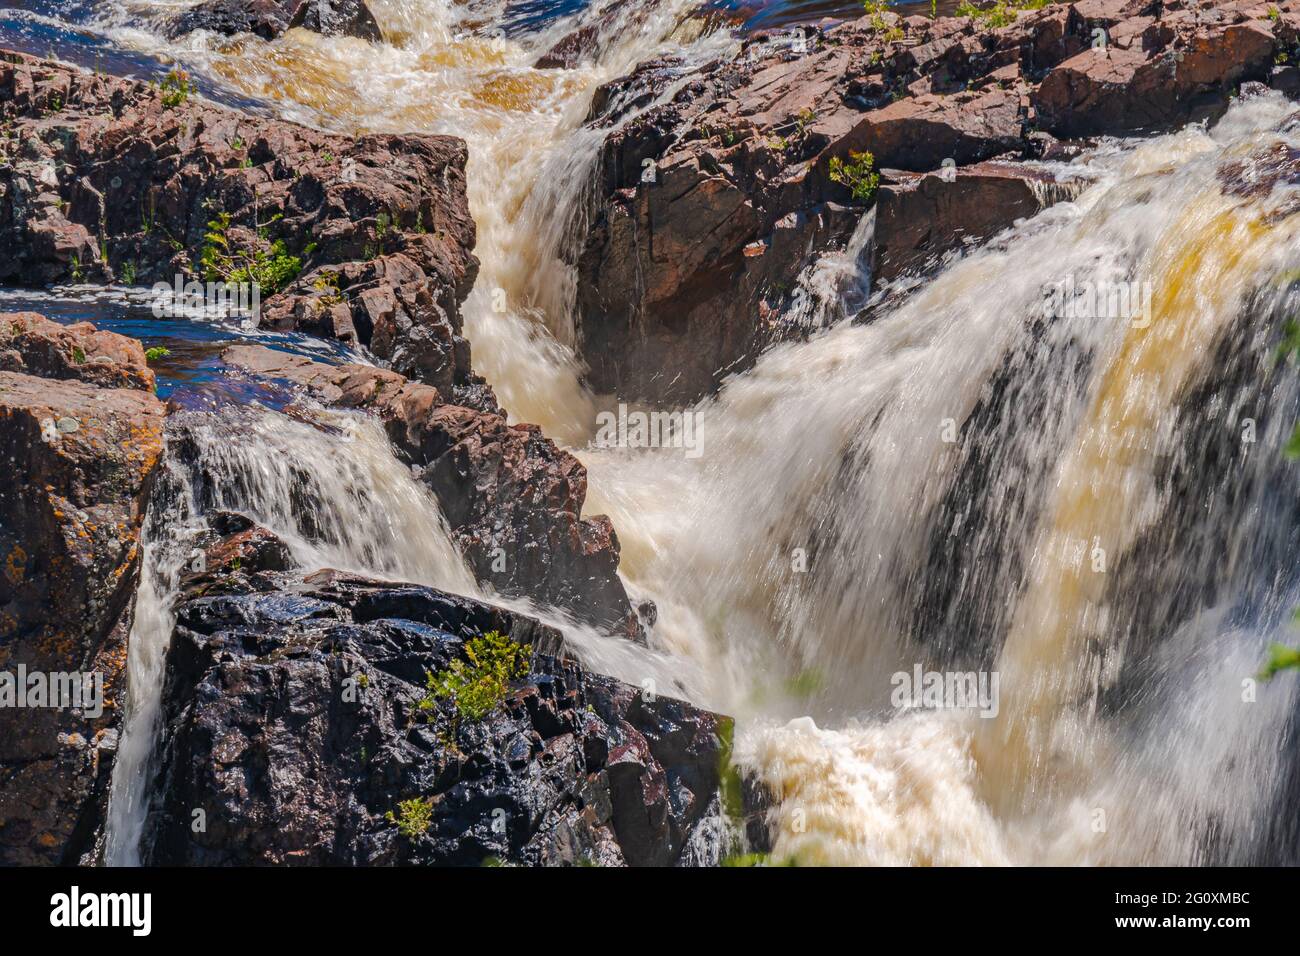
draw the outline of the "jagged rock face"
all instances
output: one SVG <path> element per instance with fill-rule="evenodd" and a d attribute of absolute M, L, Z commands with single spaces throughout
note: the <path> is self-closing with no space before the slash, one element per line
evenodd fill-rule
<path fill-rule="evenodd" d="M 206 0 L 180 12 L 165 28 L 169 36 L 178 37 L 200 29 L 226 35 L 251 33 L 268 40 L 273 39 L 292 27 L 301 27 L 329 36 L 345 35 L 373 41 L 382 39 L 377 22 L 362 0 Z"/>
<path fill-rule="evenodd" d="M 99 674 L 102 709 L 92 698 L 82 710 L 19 706 L 0 689 L 0 864 L 74 863 L 89 848 L 104 807 L 120 715 L 130 606 L 138 573 L 140 528 L 150 480 L 162 450 L 163 405 L 153 395 L 154 377 L 137 342 L 83 325 L 63 327 L 32 313 L 0 315 L 0 462 L 11 479 L 0 486 L 0 674 Z"/>
<path fill-rule="evenodd" d="M 327 571 L 301 578 L 269 570 L 245 546 L 238 566 L 229 559 L 231 545 L 218 543 L 209 548 L 206 573 L 187 582 L 168 659 L 162 787 L 146 832 L 146 862 L 165 865 L 333 864 L 338 865 L 426 864 L 479 865 L 490 859 L 525 864 L 668 865 L 709 861 L 699 850 L 717 798 L 730 721 L 665 697 L 648 698 L 635 688 L 590 673 L 560 655 L 559 634 L 534 621 L 478 602 L 421 587 L 363 580 Z M 529 672 L 484 719 L 455 718 L 449 701 L 430 712 L 419 708 L 427 673 L 440 673 L 465 654 L 465 642 L 492 630 L 533 648 Z M 407 800 L 426 800 L 430 809 L 427 831 L 402 834 L 395 820 Z M 252 550 L 268 548 L 262 529 L 243 528 L 263 543 Z"/>
<path fill-rule="evenodd" d="M 189 97 L 165 106 L 163 90 L 141 83 L 95 75 L 16 53 L 1 53 L 0 58 L 0 116 L 13 130 L 0 171 L 0 231 L 9 253 L 0 265 L 0 281 L 33 286 L 71 280 L 174 284 L 178 276 L 201 277 L 203 249 L 212 245 L 210 221 L 229 213 L 226 243 L 240 255 L 272 254 L 272 242 L 283 241 L 285 256 L 301 259 L 301 273 L 282 287 L 261 289 L 262 324 L 365 345 L 394 368 L 477 407 L 496 408 L 491 392 L 472 372 L 459 308 L 477 276 L 475 229 L 465 196 L 465 144 L 442 136 L 380 135 L 352 139 L 320 133 L 283 121 L 245 115 Z"/>
<path fill-rule="evenodd" d="M 651 60 L 596 93 L 590 124 L 606 132 L 584 221 L 590 224 L 584 243 L 573 254 L 578 276 L 576 319 L 580 349 L 596 391 L 665 403 L 690 402 L 713 390 L 727 374 L 747 367 L 768 343 L 805 332 L 791 321 L 799 274 L 826 253 L 845 246 L 869 201 L 831 174 L 831 159 L 849 160 L 851 152 L 872 152 L 884 186 L 912 187 L 908 173 L 937 172 L 946 161 L 960 168 L 1006 154 L 1033 158 L 1043 153 L 1043 138 L 1164 129 L 1223 108 L 1241 81 L 1264 78 L 1283 88 L 1296 85 L 1291 68 L 1273 68 L 1275 54 L 1296 47 L 1300 2 L 1287 0 L 1272 19 L 1265 4 L 1210 2 L 1197 5 L 1123 0 L 1084 0 L 1020 14 L 1012 25 L 986 29 L 970 18 L 868 17 L 820 32 L 811 28 L 748 39 L 737 57 L 710 62 L 692 72 L 671 57 Z M 1029 194 L 998 176 L 964 177 L 943 227 L 933 230 L 922 257 L 893 257 L 922 261 L 972 235 L 989 235 L 1029 209 L 1023 201 L 996 212 L 1007 193 Z M 651 105 L 673 82 L 680 86 L 669 102 Z M 917 237 L 893 234 L 894 249 Z M 1099 31 L 1105 31 L 1106 49 L 1093 49 Z"/>
<path fill-rule="evenodd" d="M 379 415 L 398 454 L 417 467 L 420 477 L 435 494 L 457 542 L 478 579 L 503 595 L 528 597 L 537 603 L 566 610 L 579 620 L 628 637 L 638 637 L 641 629 L 618 574 L 619 544 L 607 516 L 581 517 L 588 483 L 585 468 L 574 456 L 560 449 L 532 425 L 509 425 L 503 416 L 445 403 L 437 390 L 382 369 L 356 365 L 335 367 L 259 346 L 233 346 L 223 354 L 224 361 L 263 377 L 305 386 L 318 400 L 341 407 L 365 409 Z"/>
<path fill-rule="evenodd" d="M 1001 231 L 1017 219 L 1032 217 L 1052 202 L 1076 195 L 1088 183 L 1083 178 L 1072 184 L 1061 183 L 1040 169 L 994 160 L 952 170 L 948 179 L 933 175 L 895 174 L 893 183 L 881 187 L 877 198 L 874 240 L 874 276 L 882 281 L 907 273 L 918 274 L 937 262 L 942 254 L 965 243 L 982 241 Z"/>

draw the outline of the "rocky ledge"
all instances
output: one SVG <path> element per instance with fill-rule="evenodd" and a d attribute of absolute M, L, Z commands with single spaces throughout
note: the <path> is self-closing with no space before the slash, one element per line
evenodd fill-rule
<path fill-rule="evenodd" d="M 490 389 L 473 374 L 459 307 L 476 280 L 475 229 L 465 196 L 466 145 L 456 138 L 418 135 L 333 136 L 286 122 L 233 111 L 198 99 L 184 74 L 172 73 L 155 85 L 114 78 L 0 50 L 0 231 L 9 253 L 0 267 L 0 281 L 33 287 L 76 281 L 146 285 L 188 278 L 259 283 L 263 325 L 363 345 L 402 374 L 427 382 L 464 405 L 496 410 Z"/>
<path fill-rule="evenodd" d="M 611 521 L 605 516 L 582 517 L 587 485 L 586 470 L 574 456 L 560 449 L 532 425 L 509 425 L 502 415 L 446 403 L 436 389 L 386 370 L 364 365 L 331 366 L 260 346 L 232 346 L 222 356 L 227 363 L 261 377 L 300 386 L 325 404 L 368 411 L 379 416 L 398 455 L 413 466 L 437 499 L 454 536 L 478 580 L 504 596 L 529 598 L 538 604 L 563 609 L 579 621 L 628 638 L 640 638 L 643 629 L 618 576 L 619 546 Z"/>
<path fill-rule="evenodd" d="M 283 570 L 288 550 L 269 533 L 238 517 L 217 515 L 202 571 L 185 579 L 167 665 L 162 785 L 146 831 L 146 861 L 156 864 L 411 864 L 682 865 L 716 862 L 721 848 L 719 786 L 732 734 L 729 720 L 586 671 L 563 653 L 560 634 L 526 617 L 424 587 L 377 582 L 323 570 L 306 576 Z M 504 679 L 486 699 L 430 694 L 430 683 L 460 667 L 479 674 L 490 659 L 503 664 Z"/>
<path fill-rule="evenodd" d="M 164 406 L 154 397 L 154 377 L 137 342 L 84 324 L 63 327 L 32 313 L 0 314 L 0 457 L 12 478 L 0 485 L 0 864 L 69 864 L 91 849 L 104 811 L 121 712 L 127 637 L 139 564 L 139 535 L 149 487 L 162 450 Z M 78 694 L 57 696 L 58 674 L 84 676 Z"/>
<path fill-rule="evenodd" d="M 746 39 L 734 56 L 697 67 L 669 57 L 650 61 L 596 93 L 590 125 L 604 134 L 590 203 L 579 219 L 591 225 L 574 261 L 578 270 L 577 324 L 581 350 L 596 390 L 660 402 L 689 402 L 713 390 L 727 373 L 747 367 L 769 342 L 807 332 L 798 320 L 799 275 L 830 250 L 845 249 L 865 212 L 880 200 L 873 243 L 878 277 L 925 269 L 949 249 L 1000 230 L 1071 191 L 1034 183 L 1045 173 L 965 169 L 992 159 L 1069 158 L 1075 137 L 1163 130 L 1222 110 L 1243 81 L 1262 81 L 1291 92 L 1300 88 L 1300 74 L 1292 64 L 1300 37 L 1300 0 L 1273 3 L 1214 0 L 1084 0 L 1015 12 L 1004 26 L 990 17 L 904 18 L 884 12 L 824 29 L 809 27 Z M 919 207 L 942 214 L 920 233 L 913 217 Z"/>

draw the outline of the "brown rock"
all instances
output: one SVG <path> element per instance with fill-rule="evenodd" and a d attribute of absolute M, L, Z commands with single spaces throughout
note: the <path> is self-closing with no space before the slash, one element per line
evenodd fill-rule
<path fill-rule="evenodd" d="M 18 367 L 55 376 L 42 378 L 12 370 L 0 371 L 0 461 L 23 480 L 0 485 L 0 681 L 4 674 L 88 674 L 91 688 L 97 679 L 103 695 L 82 696 L 83 709 L 0 706 L 0 864 L 74 863 L 90 848 L 104 808 L 120 713 L 131 603 L 139 564 L 139 535 L 150 478 L 162 452 L 163 407 L 152 393 L 152 381 L 137 343 L 83 326 L 51 331 L 41 317 L 28 314 L 1 320 L 23 325 L 6 343 Z M 114 364 L 68 362 L 67 344 L 80 341 L 90 354 L 117 358 Z M 125 387 L 100 387 L 104 381 Z"/>
<path fill-rule="evenodd" d="M 155 387 L 155 373 L 148 368 L 143 348 L 138 341 L 114 333 L 97 331 L 90 323 L 63 325 L 32 312 L 0 314 L 0 370 L 18 372 L 50 379 L 75 379 L 105 388 L 134 388 L 152 392 Z"/>
<path fill-rule="evenodd" d="M 473 374 L 459 308 L 476 279 L 475 228 L 465 197 L 465 144 L 451 137 L 379 135 L 347 140 L 277 120 L 237 113 L 191 97 L 164 107 L 159 91 L 145 84 L 90 74 L 16 53 L 0 53 L 0 118 L 12 125 L 24 153 L 8 166 L 0 165 L 0 233 L 10 253 L 0 265 L 0 281 L 38 286 L 57 281 L 106 281 L 130 272 L 143 284 L 200 276 L 212 221 L 229 214 L 228 240 L 244 254 L 299 259 L 302 272 L 260 292 L 263 326 L 307 332 L 367 346 L 402 373 L 422 379 L 463 401 L 495 409 L 490 390 Z M 376 297 L 391 304 L 381 321 L 367 304 Z"/>

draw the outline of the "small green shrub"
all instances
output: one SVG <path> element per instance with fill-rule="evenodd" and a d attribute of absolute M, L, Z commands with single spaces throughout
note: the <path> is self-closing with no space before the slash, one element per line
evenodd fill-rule
<path fill-rule="evenodd" d="M 888 0 L 862 0 L 864 8 L 870 27 L 887 42 L 894 42 L 902 39 L 904 35 L 902 28 L 896 24 L 891 26 L 883 17 L 889 10 Z"/>
<path fill-rule="evenodd" d="M 874 156 L 869 152 L 850 152 L 847 163 L 840 157 L 835 157 L 830 160 L 828 174 L 831 181 L 846 186 L 855 200 L 867 203 L 873 197 L 879 184 L 879 175 L 873 170 Z"/>
<path fill-rule="evenodd" d="M 982 25 L 994 28 L 1006 26 L 1016 21 L 1019 12 L 1040 9 L 1050 4 L 1054 0 L 996 0 L 990 7 L 980 7 L 969 0 L 963 0 L 954 13 L 958 16 L 973 18 Z"/>
<path fill-rule="evenodd" d="M 389 822 L 397 824 L 399 832 L 410 840 L 427 833 L 432 821 L 433 799 L 428 797 L 411 799 L 398 802 L 398 811 L 396 815 L 390 810 L 385 816 Z"/>
<path fill-rule="evenodd" d="M 173 69 L 166 74 L 160 83 L 160 94 L 164 108 L 173 108 L 184 103 L 197 88 L 185 70 Z"/>
<path fill-rule="evenodd" d="M 417 705 L 420 711 L 431 712 L 438 700 L 451 700 L 458 717 L 475 721 L 481 720 L 505 700 L 511 681 L 528 676 L 531 646 L 518 644 L 494 631 L 466 642 L 465 649 L 467 660 L 456 659 L 448 669 L 435 674 L 427 674 L 425 695 Z"/>
<path fill-rule="evenodd" d="M 232 283 L 255 283 L 263 294 L 273 295 L 289 284 L 301 271 L 302 261 L 299 257 L 289 255 L 284 242 L 278 239 L 270 242 L 269 249 L 247 249 L 234 245 L 228 234 L 231 218 L 228 212 L 220 212 L 215 219 L 209 221 L 205 244 L 200 253 L 200 267 L 206 280 Z M 258 232 L 265 238 L 262 228 Z"/>

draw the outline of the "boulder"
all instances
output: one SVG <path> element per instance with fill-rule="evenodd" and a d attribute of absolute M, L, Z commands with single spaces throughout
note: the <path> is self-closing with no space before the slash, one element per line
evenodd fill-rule
<path fill-rule="evenodd" d="M 946 179 L 942 174 L 911 174 L 887 170 L 890 183 L 881 187 L 877 201 L 874 240 L 875 257 L 873 276 L 882 282 L 901 275 L 923 273 L 937 265 L 946 253 L 986 239 L 1058 201 L 1078 195 L 1090 180 L 1079 178 L 1062 182 L 1043 168 L 995 160 L 953 169 Z"/>
<path fill-rule="evenodd" d="M 871 188 L 870 171 L 884 168 L 915 174 L 1040 157 L 1043 136 L 1076 137 L 1160 130 L 1223 110 L 1243 81 L 1268 80 L 1278 87 L 1300 89 L 1300 80 L 1273 62 L 1300 40 L 1300 2 L 1285 0 L 1276 7 L 1212 0 L 1194 7 L 1137 0 L 1084 0 L 1019 13 L 1010 24 L 993 28 L 972 17 L 865 17 L 825 29 L 806 26 L 748 37 L 734 56 L 694 66 L 674 57 L 653 58 L 595 93 L 588 125 L 603 137 L 587 204 L 576 218 L 586 235 L 569 256 L 577 271 L 575 342 L 595 391 L 664 404 L 691 403 L 749 364 L 771 343 L 805 334 L 802 274 L 827 253 L 846 250 L 865 211 L 879 200 L 875 259 L 896 271 L 974 237 L 990 235 L 1058 193 L 985 170 L 950 182 L 934 178 L 915 188 L 900 177 L 877 192 Z M 903 222 L 895 213 L 904 209 L 940 213 L 929 228 Z M 979 196 L 1011 206 L 991 211 Z M 922 256 L 900 255 L 900 244 Z"/>
<path fill-rule="evenodd" d="M 0 487 L 0 865 L 72 864 L 91 851 L 104 810 L 120 719 L 130 613 L 139 568 L 141 523 L 152 477 L 162 451 L 163 406 L 153 394 L 153 378 L 137 342 L 83 325 L 63 327 L 31 313 L 0 315 L 0 458 L 14 479 Z M 34 695 L 41 683 L 51 690 L 42 700 Z M 51 689 L 61 681 L 66 692 L 56 696 Z M 27 688 L 14 687 L 21 675 Z"/>
<path fill-rule="evenodd" d="M 161 788 L 146 829 L 144 860 L 155 865 L 667 865 L 717 862 L 719 789 L 730 733 L 730 720 L 589 672 L 564 654 L 559 634 L 529 618 L 435 590 L 320 571 L 305 577 L 243 566 L 235 572 L 185 583 L 167 663 Z M 470 664 L 467 642 L 494 632 L 527 649 L 522 669 L 484 714 L 468 713 L 451 701 L 427 698 L 427 676 Z"/>

